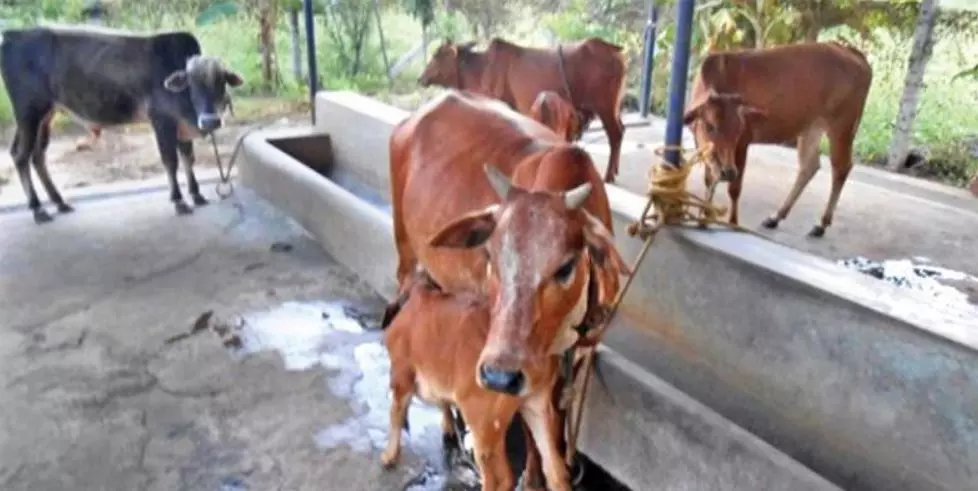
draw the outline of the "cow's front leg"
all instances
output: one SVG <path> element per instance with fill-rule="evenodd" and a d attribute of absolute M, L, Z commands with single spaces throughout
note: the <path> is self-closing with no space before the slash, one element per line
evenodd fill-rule
<path fill-rule="evenodd" d="M 188 190 L 195 205 L 198 206 L 204 206 L 208 204 L 208 200 L 201 195 L 199 185 L 194 172 L 195 156 L 192 141 L 186 140 L 182 140 L 178 142 L 178 149 L 181 156 L 187 182 Z"/>
<path fill-rule="evenodd" d="M 558 448 L 557 441 L 561 433 L 560 421 L 553 406 L 551 394 L 547 392 L 531 396 L 525 403 L 521 412 L 539 453 L 547 486 L 550 491 L 571 491 L 570 477 L 564 462 L 563 456 Z"/>
<path fill-rule="evenodd" d="M 156 115 L 151 118 L 161 159 L 167 174 L 171 192 L 170 197 L 177 215 L 184 215 L 191 214 L 193 210 L 184 202 L 176 175 L 178 163 L 178 151 L 177 124 L 171 117 Z"/>

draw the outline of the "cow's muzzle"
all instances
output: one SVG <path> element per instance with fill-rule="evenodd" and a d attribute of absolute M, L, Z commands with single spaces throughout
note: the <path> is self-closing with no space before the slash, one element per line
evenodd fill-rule
<path fill-rule="evenodd" d="M 510 395 L 518 395 L 523 391 L 526 380 L 525 375 L 520 371 L 503 370 L 483 364 L 479 368 L 479 377 L 482 384 L 486 389 Z"/>
<path fill-rule="evenodd" d="M 219 115 L 213 114 L 205 114 L 207 113 L 198 115 L 197 127 L 203 132 L 210 132 L 220 128 L 222 125 L 222 119 Z"/>

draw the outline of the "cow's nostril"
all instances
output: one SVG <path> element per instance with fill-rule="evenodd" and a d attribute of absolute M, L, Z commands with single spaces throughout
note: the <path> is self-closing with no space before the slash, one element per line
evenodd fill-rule
<path fill-rule="evenodd" d="M 522 372 L 497 369 L 483 364 L 479 370 L 479 376 L 484 386 L 489 390 L 512 395 L 516 395 L 520 393 L 524 386 L 525 378 Z"/>
<path fill-rule="evenodd" d="M 202 114 L 198 116 L 198 129 L 205 131 L 210 131 L 218 129 L 222 126 L 222 122 L 220 116 L 215 115 L 211 114 Z"/>

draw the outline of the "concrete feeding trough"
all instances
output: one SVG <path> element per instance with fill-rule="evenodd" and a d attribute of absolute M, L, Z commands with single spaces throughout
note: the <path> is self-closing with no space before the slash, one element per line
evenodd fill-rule
<path fill-rule="evenodd" d="M 969 489 L 978 478 L 978 322 L 971 306 L 934 308 L 925 295 L 896 287 L 830 262 L 750 235 L 726 231 L 671 229 L 662 233 L 639 272 L 603 345 L 588 398 L 580 446 L 587 455 L 632 489 L 833 489 L 833 484 L 849 489 Z M 350 92 L 321 92 L 316 97 L 316 128 L 256 131 L 243 140 L 240 181 L 296 219 L 334 257 L 388 299 L 394 294 L 396 257 L 389 208 L 388 139 L 392 128 L 408 113 Z M 618 246 L 626 259 L 636 256 L 642 242 L 626 235 L 625 227 L 639 217 L 645 198 L 608 185 Z"/>

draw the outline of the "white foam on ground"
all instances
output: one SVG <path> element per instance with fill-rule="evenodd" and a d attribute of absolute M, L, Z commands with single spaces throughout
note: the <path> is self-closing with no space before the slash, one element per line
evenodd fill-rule
<path fill-rule="evenodd" d="M 278 307 L 243 316 L 240 335 L 244 352 L 277 351 L 281 355 L 287 370 L 306 370 L 320 366 L 330 372 L 326 385 L 331 393 L 348 401 L 353 408 L 353 416 L 323 429 L 314 437 L 319 448 L 330 449 L 345 445 L 357 452 L 370 453 L 385 448 L 388 436 L 391 398 L 389 384 L 390 362 L 379 331 L 366 331 L 357 320 L 349 316 L 342 304 L 319 302 L 309 303 L 287 302 Z M 401 444 L 422 455 L 441 458 L 441 411 L 416 399 L 409 410 L 410 434 Z"/>
<path fill-rule="evenodd" d="M 978 287 L 978 277 L 973 276 L 959 271 L 920 263 L 930 263 L 928 259 L 920 257 L 909 259 L 895 259 L 874 261 L 859 257 L 838 261 L 841 265 L 864 273 L 900 287 L 912 289 L 929 294 L 939 306 L 956 306 L 969 305 L 969 295 L 953 286 L 942 283 L 942 281 L 961 281 L 972 282 Z"/>

